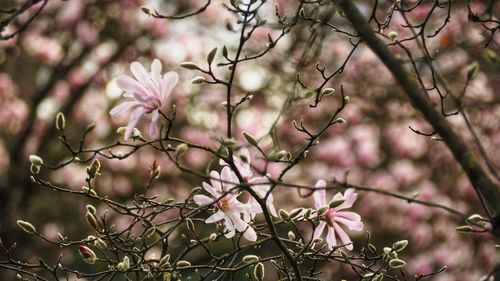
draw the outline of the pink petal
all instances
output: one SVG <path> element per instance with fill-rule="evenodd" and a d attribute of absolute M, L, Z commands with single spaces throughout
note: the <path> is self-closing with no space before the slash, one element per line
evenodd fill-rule
<path fill-rule="evenodd" d="M 252 227 L 248 226 L 244 233 L 243 234 L 244 238 L 248 240 L 249 241 L 256 241 L 257 239 L 257 235 L 255 231 Z"/>
<path fill-rule="evenodd" d="M 168 71 L 163 77 L 163 80 L 158 80 L 161 84 L 162 85 L 161 90 L 161 95 L 159 98 L 163 101 L 171 92 L 178 82 L 179 78 L 177 73 L 172 71 Z"/>
<path fill-rule="evenodd" d="M 162 66 L 161 62 L 157 59 L 154 59 L 151 65 L 151 73 L 155 81 L 161 81 L 161 76 Z"/>
<path fill-rule="evenodd" d="M 351 250 L 353 249 L 352 241 L 351 240 L 344 230 L 337 224 L 335 222 L 333 223 L 335 230 L 339 236 L 339 237 L 342 242 L 342 244 L 346 245 L 346 249 Z"/>
<path fill-rule="evenodd" d="M 218 198 L 219 196 L 220 195 L 216 192 L 215 191 L 213 187 L 207 183 L 205 182 L 202 183 L 203 188 L 215 198 Z"/>
<path fill-rule="evenodd" d="M 148 94 L 148 90 L 137 81 L 130 77 L 126 75 L 121 75 L 116 78 L 116 80 L 117 86 L 121 89 L 126 92 L 135 93 L 139 94 L 143 96 L 147 96 Z"/>
<path fill-rule="evenodd" d="M 339 217 L 337 217 L 333 220 L 346 226 L 351 230 L 360 231 L 364 228 L 364 224 L 360 221 L 352 221 L 345 218 Z"/>
<path fill-rule="evenodd" d="M 148 89 L 148 95 L 153 95 L 158 97 L 157 93 L 157 88 L 156 86 L 151 79 L 150 75 L 148 73 L 145 69 L 141 64 L 137 62 L 133 62 L 130 67 L 131 70 L 137 81 Z"/>
<path fill-rule="evenodd" d="M 320 237 L 323 232 L 326 225 L 326 222 L 325 221 L 321 221 L 316 229 L 314 230 L 313 239 L 318 239 L 316 238 Z"/>
<path fill-rule="evenodd" d="M 336 239 L 335 232 L 334 228 L 330 227 L 328 227 L 328 232 L 327 234 L 326 241 L 331 251 L 337 244 Z"/>
<path fill-rule="evenodd" d="M 149 133 L 150 137 L 156 137 L 158 132 L 158 119 L 159 115 L 158 110 L 154 110 L 152 113 L 151 120 L 152 118 L 149 128 Z"/>
<path fill-rule="evenodd" d="M 139 119 L 144 113 L 144 108 L 142 107 L 138 107 L 140 108 L 136 108 L 132 113 L 129 119 L 125 134 L 125 140 L 128 140 Z"/>
<path fill-rule="evenodd" d="M 115 116 L 119 115 L 124 112 L 128 110 L 137 106 L 140 106 L 142 103 L 135 101 L 126 101 L 116 106 L 110 111 L 110 115 Z"/>
<path fill-rule="evenodd" d="M 221 178 L 218 172 L 216 171 L 211 171 L 209 175 L 210 175 L 210 178 L 211 184 L 214 190 L 218 193 L 222 193 L 222 187 L 220 179 Z"/>
<path fill-rule="evenodd" d="M 199 205 L 209 205 L 213 204 L 214 200 L 213 199 L 208 197 L 209 196 L 201 195 L 195 195 L 194 197 L 193 195 L 193 200 Z"/>
<path fill-rule="evenodd" d="M 354 212 L 346 211 L 339 211 L 335 213 L 336 216 L 341 217 L 354 221 L 361 221 L 361 219 L 360 215 Z"/>
<path fill-rule="evenodd" d="M 210 224 L 208 223 L 213 223 L 222 220 L 224 217 L 225 219 L 226 214 L 223 212 L 219 210 L 214 214 L 208 218 L 207 219 L 205 222 L 205 223 Z"/>
<path fill-rule="evenodd" d="M 323 180 L 318 180 L 316 183 L 315 188 L 323 188 L 323 189 L 315 190 L 313 194 L 314 199 L 315 203 L 315 208 L 317 209 L 325 205 L 326 205 L 326 191 L 324 188 L 326 187 L 326 182 Z"/>

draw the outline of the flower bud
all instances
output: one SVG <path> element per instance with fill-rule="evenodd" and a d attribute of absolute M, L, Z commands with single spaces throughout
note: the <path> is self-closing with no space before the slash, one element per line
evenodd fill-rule
<path fill-rule="evenodd" d="M 335 199 L 331 201 L 330 200 L 329 207 L 331 208 L 335 208 L 341 205 L 345 202 L 345 198 L 340 198 L 342 199 Z"/>
<path fill-rule="evenodd" d="M 469 68 L 467 72 L 467 78 L 468 80 L 472 80 L 476 78 L 478 74 L 479 70 L 479 63 L 476 61 L 475 61 L 469 65 Z"/>
<path fill-rule="evenodd" d="M 176 155 L 179 156 L 183 155 L 188 149 L 189 148 L 187 144 L 186 143 L 182 143 L 178 145 L 175 150 Z"/>
<path fill-rule="evenodd" d="M 392 259 L 391 261 L 390 259 L 389 266 L 392 268 L 399 268 L 403 267 L 406 263 L 405 261 L 398 259 Z"/>
<path fill-rule="evenodd" d="M 30 154 L 32 155 L 29 155 L 29 159 L 30 163 L 34 165 L 41 166 L 44 164 L 43 159 L 39 156 L 34 154 Z"/>
<path fill-rule="evenodd" d="M 194 78 L 191 81 L 192 84 L 202 84 L 206 81 L 205 78 L 201 77 L 202 76 L 198 76 Z"/>
<path fill-rule="evenodd" d="M 249 133 L 244 131 L 243 134 L 244 137 L 247 142 L 252 145 L 257 147 L 258 145 L 258 143 L 256 139 Z"/>
<path fill-rule="evenodd" d="M 291 240 L 293 240 L 297 237 L 296 236 L 293 231 L 289 231 L 288 234 L 288 238 Z"/>
<path fill-rule="evenodd" d="M 85 127 L 84 134 L 86 134 L 90 132 L 95 129 L 95 125 L 96 127 L 95 123 L 93 123 L 89 124 L 86 128 Z"/>
<path fill-rule="evenodd" d="M 86 204 L 86 208 L 87 212 L 88 212 L 94 215 L 96 214 L 96 208 L 92 205 L 88 204 L 87 206 Z"/>
<path fill-rule="evenodd" d="M 195 232 L 195 226 L 193 222 L 190 218 L 187 218 L 186 220 L 186 224 L 188 229 L 193 232 Z"/>
<path fill-rule="evenodd" d="M 142 12 L 149 16 L 152 16 L 153 12 L 151 8 L 146 6 L 141 6 L 140 8 Z"/>
<path fill-rule="evenodd" d="M 179 261 L 176 263 L 176 267 L 179 269 L 186 268 L 191 266 L 191 263 L 187 261 L 183 260 Z"/>
<path fill-rule="evenodd" d="M 347 104 L 350 102 L 350 97 L 349 96 L 345 96 L 344 99 L 344 103 Z"/>
<path fill-rule="evenodd" d="M 259 281 L 265 280 L 264 279 L 265 273 L 264 264 L 260 262 L 255 266 L 254 271 L 254 277 Z"/>
<path fill-rule="evenodd" d="M 474 215 L 469 216 L 466 220 L 471 223 L 474 224 L 476 224 L 485 220 L 486 219 L 481 216 L 477 214 L 472 214 Z"/>
<path fill-rule="evenodd" d="M 65 241 L 65 237 L 60 233 L 58 232 L 56 236 L 57 241 L 59 242 L 63 242 Z"/>
<path fill-rule="evenodd" d="M 156 227 L 152 227 L 148 229 L 145 233 L 145 237 L 148 239 L 152 237 L 156 232 L 157 228 L 156 230 Z"/>
<path fill-rule="evenodd" d="M 89 188 L 90 187 L 84 186 L 82 186 L 82 191 L 91 195 L 96 196 L 97 196 L 97 194 L 94 190 Z"/>
<path fill-rule="evenodd" d="M 471 226 L 463 225 L 465 226 L 460 226 L 455 228 L 456 231 L 460 233 L 468 233 L 473 231 L 471 230 L 473 230 Z"/>
<path fill-rule="evenodd" d="M 323 216 L 327 213 L 330 208 L 330 206 L 328 205 L 323 205 L 325 206 L 321 206 L 317 211 L 318 216 Z"/>
<path fill-rule="evenodd" d="M 107 249 L 107 243 L 103 240 L 99 238 L 97 238 L 94 242 L 94 246 L 95 246 L 100 249 L 103 250 Z"/>
<path fill-rule="evenodd" d="M 207 56 L 207 60 L 208 64 L 212 64 L 213 61 L 217 52 L 217 47 L 214 48 L 209 52 Z"/>
<path fill-rule="evenodd" d="M 209 240 L 211 241 L 215 241 L 217 238 L 217 234 L 216 233 L 212 233 L 211 235 L 210 233 Z"/>
<path fill-rule="evenodd" d="M 127 271 L 130 267 L 130 261 L 128 257 L 129 256 L 125 256 L 123 259 L 123 261 L 121 262 L 123 266 L 122 269 L 123 271 Z"/>
<path fill-rule="evenodd" d="M 284 210 L 282 209 L 279 210 L 279 215 L 281 219 L 286 220 L 290 218 L 290 214 Z"/>
<path fill-rule="evenodd" d="M 200 66 L 199 68 L 195 63 L 191 62 L 184 62 L 180 64 L 181 67 L 191 70 L 200 70 Z"/>
<path fill-rule="evenodd" d="M 17 223 L 19 227 L 20 227 L 26 232 L 31 234 L 36 232 L 36 228 L 30 223 L 22 220 L 18 220 Z"/>
<path fill-rule="evenodd" d="M 95 215 L 89 212 L 87 212 L 86 215 L 86 220 L 89 225 L 95 229 L 99 229 L 99 225 L 97 219 Z"/>
<path fill-rule="evenodd" d="M 170 256 L 168 253 L 167 255 L 166 255 L 160 259 L 159 264 L 160 267 L 162 267 L 168 264 L 169 264 Z"/>
<path fill-rule="evenodd" d="M 93 264 L 94 264 L 97 259 L 95 252 L 88 247 L 83 245 L 80 245 L 79 248 L 79 252 L 82 257 L 86 263 Z"/>
<path fill-rule="evenodd" d="M 395 242 L 392 247 L 392 249 L 398 252 L 403 251 L 401 250 L 405 249 L 408 244 L 408 240 L 402 240 Z"/>
<path fill-rule="evenodd" d="M 298 209 L 293 209 L 290 214 L 289 217 L 292 217 L 290 218 L 294 219 L 300 216 L 304 212 L 304 208 L 296 208 Z"/>
<path fill-rule="evenodd" d="M 335 93 L 335 89 L 331 88 L 325 88 L 321 91 L 321 95 L 323 96 L 327 95 L 331 95 L 331 94 Z"/>
<path fill-rule="evenodd" d="M 86 171 L 89 176 L 90 179 L 94 178 L 98 175 L 100 175 L 100 171 L 101 165 L 100 161 L 98 159 L 94 159 L 89 167 L 87 167 Z"/>
<path fill-rule="evenodd" d="M 390 31 L 388 34 L 389 38 L 393 41 L 397 41 L 396 40 L 398 36 L 398 33 L 395 31 Z"/>
<path fill-rule="evenodd" d="M 258 256 L 254 255 L 247 255 L 243 257 L 243 262 L 247 263 L 245 264 L 255 263 L 259 261 L 261 259 Z"/>
<path fill-rule="evenodd" d="M 30 166 L 30 170 L 31 174 L 37 175 L 37 173 L 38 175 L 40 171 L 40 167 L 39 165 L 31 164 Z"/>
<path fill-rule="evenodd" d="M 66 122 L 64 114 L 62 112 L 58 112 L 56 116 L 56 123 L 55 121 L 56 128 L 57 130 L 62 131 L 65 129 Z"/>

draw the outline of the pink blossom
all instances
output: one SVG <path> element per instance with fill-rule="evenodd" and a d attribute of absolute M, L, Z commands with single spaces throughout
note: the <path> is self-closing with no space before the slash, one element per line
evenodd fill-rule
<path fill-rule="evenodd" d="M 235 235 L 235 231 L 242 232 L 244 237 L 250 241 L 256 241 L 257 237 L 255 230 L 244 220 L 240 217 L 243 215 L 252 215 L 250 208 L 246 205 L 237 200 L 238 195 L 231 191 L 239 181 L 236 176 L 229 167 L 225 166 L 222 170 L 220 174 L 215 171 L 210 171 L 211 185 L 203 181 L 202 187 L 212 196 L 212 198 L 205 195 L 194 195 L 193 200 L 199 205 L 213 205 L 217 211 L 213 215 L 206 219 L 205 223 L 214 223 L 223 220 L 225 228 L 225 235 L 227 238 L 231 238 Z"/>
<path fill-rule="evenodd" d="M 251 161 L 250 154 L 247 148 L 241 148 L 238 155 L 233 155 L 233 161 L 235 166 L 240 174 L 243 178 L 258 195 L 263 199 L 267 197 L 266 201 L 266 205 L 273 216 L 277 217 L 277 213 L 273 203 L 274 199 L 272 194 L 266 195 L 270 192 L 269 180 L 265 177 L 256 177 L 252 178 L 253 172 L 250 165 Z M 254 218 L 257 213 L 262 213 L 262 209 L 255 198 L 251 196 L 248 201 L 247 204 L 252 211 L 251 216 L 245 216 L 245 220 L 248 221 Z M 219 164 L 223 166 L 227 166 L 228 164 L 222 158 Z M 267 175 L 268 178 L 270 175 Z"/>
<path fill-rule="evenodd" d="M 158 127 L 159 109 L 162 107 L 164 99 L 167 97 L 178 82 L 178 73 L 171 71 L 161 76 L 162 66 L 159 60 L 155 59 L 151 65 L 151 72 L 148 73 L 142 65 L 137 62 L 133 62 L 130 67 L 135 79 L 123 74 L 117 78 L 116 82 L 119 88 L 125 91 L 124 97 L 131 99 L 131 101 L 126 101 L 115 107 L 110 111 L 110 115 L 117 116 L 130 109 L 134 109 L 129 120 L 124 137 L 127 141 L 141 116 L 145 114 L 151 114 L 151 122 L 149 128 L 149 133 L 151 137 L 155 137 L 158 132 Z"/>
<path fill-rule="evenodd" d="M 340 225 L 344 225 L 351 230 L 360 231 L 364 228 L 364 224 L 361 222 L 361 218 L 358 213 L 347 211 L 340 211 L 342 210 L 350 208 L 357 199 L 357 193 L 354 193 L 354 189 L 350 188 L 345 191 L 343 196 L 339 191 L 331 200 L 334 201 L 344 200 L 344 202 L 335 208 L 329 208 L 324 215 L 320 216 L 320 222 L 318 226 L 315 230 L 313 236 L 314 240 L 315 239 L 322 235 L 325 226 L 328 226 L 326 241 L 330 249 L 332 249 L 337 245 L 336 236 L 336 232 L 344 246 L 349 250 L 353 249 L 352 241 L 344 230 Z M 318 209 L 325 206 L 328 206 L 329 202 L 327 202 L 325 188 L 327 183 L 323 180 L 318 180 L 315 187 L 320 189 L 316 190 L 313 195 L 315 203 L 315 208 Z"/>

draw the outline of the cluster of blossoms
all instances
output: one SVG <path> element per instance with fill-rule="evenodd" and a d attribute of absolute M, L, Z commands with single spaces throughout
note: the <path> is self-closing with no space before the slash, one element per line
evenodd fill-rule
<path fill-rule="evenodd" d="M 241 195 L 244 186 L 250 188 L 260 199 L 265 200 L 265 205 L 272 216 L 278 217 L 276 210 L 269 180 L 269 175 L 254 177 L 250 162 L 250 155 L 248 149 L 241 148 L 238 155 L 232 157 L 232 163 L 228 163 L 222 158 L 219 163 L 222 167 L 220 173 L 216 171 L 210 171 L 210 183 L 203 182 L 202 186 L 209 196 L 198 194 L 193 197 L 194 202 L 200 206 L 212 206 L 215 213 L 206 219 L 205 223 L 213 223 L 222 222 L 224 226 L 224 235 L 228 238 L 233 238 L 236 232 L 243 233 L 243 237 L 250 241 L 257 241 L 257 234 L 251 225 L 257 214 L 263 213 L 262 207 L 254 196 L 248 196 L 247 202 L 242 202 Z M 144 67 L 137 62 L 131 63 L 131 70 L 135 79 L 125 75 L 117 77 L 117 85 L 125 92 L 124 97 L 134 100 L 124 102 L 111 110 L 110 114 L 116 116 L 130 109 L 134 109 L 129 120 L 125 134 L 125 141 L 130 137 L 140 117 L 145 114 L 152 114 L 149 132 L 151 137 L 157 136 L 159 112 L 166 98 L 178 81 L 178 75 L 171 71 L 161 76 L 162 65 L 156 58 L 152 63 L 150 74 L 146 71 Z M 344 194 L 337 193 L 328 204 L 326 197 L 326 184 L 325 180 L 319 180 L 314 191 L 315 211 L 306 216 L 305 209 L 302 215 L 302 219 L 312 219 L 320 222 L 313 232 L 313 239 L 319 238 L 327 227 L 326 242 L 330 250 L 337 246 L 336 234 L 340 239 L 343 245 L 349 250 L 353 250 L 352 241 L 341 226 L 345 226 L 350 230 L 361 231 L 364 226 L 358 213 L 343 210 L 350 208 L 357 199 L 357 195 L 353 189 L 347 189 Z M 230 166 L 234 167 L 235 171 Z"/>

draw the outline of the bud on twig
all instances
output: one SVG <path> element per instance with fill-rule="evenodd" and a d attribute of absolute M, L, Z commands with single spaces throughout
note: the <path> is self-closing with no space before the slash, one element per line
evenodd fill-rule
<path fill-rule="evenodd" d="M 100 171 L 101 165 L 100 161 L 98 159 L 94 159 L 89 167 L 87 167 L 86 171 L 89 176 L 90 179 L 94 178 L 99 175 L 100 175 Z"/>
<path fill-rule="evenodd" d="M 209 65 L 212 64 L 213 61 L 217 52 L 217 47 L 213 48 L 208 54 L 207 57 L 207 61 Z"/>
<path fill-rule="evenodd" d="M 175 152 L 177 156 L 178 157 L 184 154 L 188 149 L 188 145 L 186 143 L 182 143 L 180 144 L 176 147 Z"/>
<path fill-rule="evenodd" d="M 250 144 L 256 147 L 258 147 L 258 143 L 256 139 L 252 135 L 247 132 L 243 131 L 245 132 L 242 133 L 246 141 Z"/>
<path fill-rule="evenodd" d="M 402 240 L 395 242 L 392 247 L 393 250 L 399 252 L 405 249 L 408 244 L 408 240 Z"/>
<path fill-rule="evenodd" d="M 390 259 L 389 266 L 392 268 L 399 268 L 403 267 L 406 263 L 405 261 L 398 259 L 392 259 L 391 261 Z"/>
<path fill-rule="evenodd" d="M 258 256 L 254 255 L 247 255 L 243 257 L 243 261 L 247 264 L 258 262 L 260 260 Z"/>
<path fill-rule="evenodd" d="M 18 220 L 17 223 L 19 227 L 20 227 L 26 232 L 31 234 L 36 232 L 36 228 L 30 223 L 22 220 Z"/>
<path fill-rule="evenodd" d="M 187 261 L 183 260 L 179 261 L 176 263 L 176 267 L 179 269 L 186 268 L 191 266 L 191 263 Z"/>
<path fill-rule="evenodd" d="M 30 163 L 34 165 L 41 166 L 44 164 L 43 159 L 39 156 L 34 154 L 30 154 L 32 155 L 29 155 L 29 159 Z"/>
<path fill-rule="evenodd" d="M 55 121 L 56 128 L 57 130 L 62 131 L 65 129 L 66 122 L 64 114 L 62 112 L 58 112 L 56 116 L 56 123 Z"/>
<path fill-rule="evenodd" d="M 181 67 L 191 70 L 200 70 L 202 69 L 195 64 L 196 63 L 190 62 L 184 62 L 180 64 Z"/>
<path fill-rule="evenodd" d="M 479 63 L 476 61 L 475 61 L 469 65 L 469 68 L 467 72 L 467 78 L 468 80 L 472 80 L 476 78 L 478 74 L 479 70 Z"/>
<path fill-rule="evenodd" d="M 325 88 L 321 91 L 321 95 L 323 96 L 327 95 L 331 95 L 331 94 L 335 93 L 335 89 L 331 88 Z"/>
<path fill-rule="evenodd" d="M 456 231 L 460 233 L 468 233 L 473 231 L 471 230 L 473 230 L 471 226 L 463 225 L 465 226 L 460 226 L 455 228 Z"/>
<path fill-rule="evenodd" d="M 254 277 L 259 281 L 260 281 L 264 280 L 265 272 L 264 264 L 259 262 L 255 267 L 254 270 Z"/>
<path fill-rule="evenodd" d="M 88 247 L 83 245 L 80 245 L 79 248 L 79 252 L 82 257 L 86 263 L 93 264 L 94 264 L 97 259 L 95 252 Z"/>
<path fill-rule="evenodd" d="M 191 81 L 192 84 L 202 84 L 206 81 L 203 77 L 200 76 L 193 78 Z"/>

